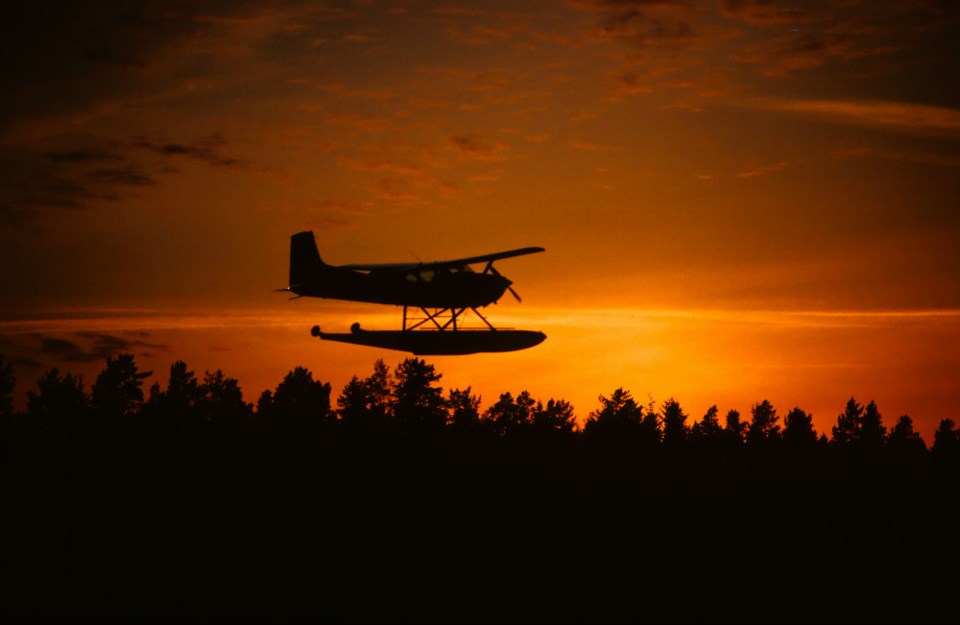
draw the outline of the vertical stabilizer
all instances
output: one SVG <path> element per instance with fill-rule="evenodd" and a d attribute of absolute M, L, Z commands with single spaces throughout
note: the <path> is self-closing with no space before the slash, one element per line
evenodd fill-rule
<path fill-rule="evenodd" d="M 289 286 L 304 285 L 316 280 L 316 274 L 326 266 L 321 259 L 312 231 L 304 231 L 291 236 L 289 279 Z"/>

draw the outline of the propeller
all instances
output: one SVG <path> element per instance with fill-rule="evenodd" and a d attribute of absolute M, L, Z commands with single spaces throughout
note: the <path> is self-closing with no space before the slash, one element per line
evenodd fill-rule
<path fill-rule="evenodd" d="M 493 265 L 492 261 L 487 264 L 485 271 L 488 271 L 502 278 L 506 279 Z M 522 303 L 522 299 L 512 287 L 508 283 L 507 289 L 513 296 L 517 301 Z"/>

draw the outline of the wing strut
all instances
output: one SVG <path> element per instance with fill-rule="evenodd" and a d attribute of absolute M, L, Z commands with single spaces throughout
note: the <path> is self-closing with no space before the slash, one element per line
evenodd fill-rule
<path fill-rule="evenodd" d="M 415 315 L 409 313 L 408 306 L 404 305 L 403 312 L 402 331 L 407 332 L 413 331 L 425 325 L 432 323 L 438 331 L 451 331 L 455 332 L 459 330 L 458 320 L 468 309 L 477 315 L 492 332 L 498 330 L 474 307 L 429 309 L 418 306 L 420 313 Z"/>

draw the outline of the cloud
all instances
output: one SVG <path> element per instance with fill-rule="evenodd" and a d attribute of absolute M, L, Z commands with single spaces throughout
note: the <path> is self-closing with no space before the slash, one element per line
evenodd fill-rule
<path fill-rule="evenodd" d="M 8 225 L 21 227 L 38 221 L 46 212 L 60 210 L 89 210 L 126 199 L 134 190 L 159 185 L 163 175 L 176 171 L 168 162 L 185 158 L 200 161 L 214 167 L 251 171 L 253 164 L 223 153 L 227 142 L 219 133 L 196 142 L 164 142 L 142 137 L 127 141 L 99 140 L 88 137 L 63 137 L 52 141 L 65 144 L 55 149 L 34 149 L 20 145 L 0 146 L 0 221 Z M 162 157 L 145 163 L 143 152 Z"/>
<path fill-rule="evenodd" d="M 649 83 L 649 77 L 642 76 L 633 71 L 628 71 L 620 76 L 617 81 L 616 92 L 624 94 L 634 94 L 651 93 L 653 90 Z"/>
<path fill-rule="evenodd" d="M 618 145 L 592 142 L 581 140 L 568 140 L 568 146 L 576 150 L 594 152 L 604 152 L 624 149 L 623 147 Z"/>
<path fill-rule="evenodd" d="M 348 8 L 315 6 L 313 2 L 302 6 L 294 4 L 278 4 L 273 6 L 257 3 L 257 11 L 262 13 L 252 43 L 259 53 L 279 63 L 284 63 L 293 58 L 321 59 L 339 46 L 357 47 L 379 39 L 377 31 L 366 31 L 361 28 L 362 23 L 371 21 L 368 14 L 379 10 L 374 6 L 363 7 L 359 5 Z"/>
<path fill-rule="evenodd" d="M 325 213 L 333 213 L 358 216 L 367 213 L 366 208 L 362 202 L 348 198 L 326 198 L 308 207 L 309 210 Z"/>
<path fill-rule="evenodd" d="M 861 157 L 876 157 L 952 168 L 960 167 L 960 156 L 952 153 L 945 154 L 919 150 L 893 149 L 886 147 L 861 147 L 836 149 L 831 153 L 834 158 L 842 160 Z"/>
<path fill-rule="evenodd" d="M 453 67 L 420 67 L 419 72 L 432 77 L 449 78 L 462 82 L 469 91 L 480 92 L 500 91 L 511 83 L 510 78 L 505 70 L 496 68 L 481 70 L 476 70 Z"/>
<path fill-rule="evenodd" d="M 890 86 L 899 85 L 898 93 L 906 93 L 907 81 L 916 85 L 920 93 L 932 86 L 934 96 L 951 89 L 940 84 L 958 60 L 949 45 L 951 35 L 960 19 L 960 11 L 948 3 L 904 3 L 891 0 L 837 3 L 824 0 L 797 2 L 774 0 L 723 0 L 716 2 L 637 0 L 579 0 L 576 6 L 594 11 L 598 18 L 593 41 L 623 43 L 621 50 L 610 50 L 608 71 L 614 95 L 642 94 L 677 88 L 688 89 L 704 98 L 755 89 L 769 93 L 769 78 L 783 79 L 798 74 L 818 72 L 818 76 L 844 79 L 890 77 Z M 925 68 L 909 76 L 903 75 L 910 67 Z M 665 71 L 673 78 L 664 81 Z M 705 87 L 705 80 L 716 83 Z"/>
<path fill-rule="evenodd" d="M 694 103 L 683 101 L 679 101 L 671 104 L 663 105 L 659 107 L 662 110 L 684 110 L 693 113 L 698 113 L 702 111 L 702 106 Z"/>
<path fill-rule="evenodd" d="M 605 71 L 609 75 L 613 97 L 653 93 L 665 89 L 687 89 L 701 97 L 715 97 L 736 87 L 731 77 L 738 64 L 731 62 L 730 48 L 741 34 L 726 21 L 718 18 L 717 12 L 711 3 L 679 1 L 612 1 L 596 0 L 586 4 L 598 14 L 598 24 L 593 37 L 594 43 L 614 42 L 622 45 L 610 52 L 610 67 Z"/>
<path fill-rule="evenodd" d="M 778 101 L 760 101 L 750 104 L 759 108 L 792 112 L 815 116 L 836 123 L 884 129 L 915 135 L 960 138 L 960 110 L 953 108 L 898 102 L 870 100 L 782 100 Z"/>
<path fill-rule="evenodd" d="M 39 352 L 65 362 L 90 362 L 103 360 L 120 352 L 128 352 L 136 348 L 167 349 L 167 345 L 138 340 L 130 340 L 108 334 L 89 332 L 77 332 L 73 335 L 78 338 L 80 342 L 63 338 L 39 335 L 40 343 Z M 85 347 L 79 343 L 86 343 Z"/>
<path fill-rule="evenodd" d="M 420 167 L 400 163 L 389 159 L 377 157 L 369 158 L 345 157 L 340 157 L 338 162 L 356 171 L 375 172 L 383 172 L 398 175 L 417 175 L 423 171 Z"/>
<path fill-rule="evenodd" d="M 722 13 L 728 17 L 737 19 L 753 25 L 794 25 L 808 22 L 812 20 L 812 16 L 810 12 L 790 6 L 785 7 L 777 5 L 769 0 L 725 0 L 722 5 Z"/>
<path fill-rule="evenodd" d="M 309 222 L 324 230 L 345 229 L 354 227 L 354 219 L 368 213 L 365 204 L 359 201 L 348 198 L 327 198 L 320 201 L 306 205 L 301 211 Z"/>
<path fill-rule="evenodd" d="M 539 144 L 543 143 L 549 140 L 552 136 L 548 133 L 542 133 L 538 134 L 530 134 L 525 136 L 526 140 L 532 143 Z"/>
<path fill-rule="evenodd" d="M 602 18 L 597 32 L 601 37 L 625 40 L 638 47 L 650 49 L 677 49 L 686 47 L 695 40 L 695 28 L 692 23 L 698 11 L 696 4 L 682 0 L 602 0 L 593 4 Z"/>
<path fill-rule="evenodd" d="M 186 157 L 202 161 L 214 166 L 232 168 L 248 168 L 250 164 L 243 160 L 223 155 L 220 151 L 225 142 L 221 134 L 215 134 L 206 139 L 192 144 L 176 143 L 158 143 L 141 137 L 136 143 L 136 147 L 167 157 Z"/>
<path fill-rule="evenodd" d="M 8 169 L 0 174 L 0 216 L 7 225 L 22 226 L 36 222 L 43 214 L 52 210 L 84 210 L 96 205 L 117 202 L 118 196 L 111 187 L 117 184 L 117 180 L 101 180 L 99 185 L 93 180 L 76 179 L 49 172 L 39 172 Z"/>
<path fill-rule="evenodd" d="M 493 26 L 489 25 L 479 25 L 464 29 L 453 27 L 444 28 L 444 32 L 446 36 L 461 44 L 476 46 L 495 44 L 501 44 L 515 34 L 524 30 L 524 26 L 519 24 Z"/>
<path fill-rule="evenodd" d="M 328 231 L 346 229 L 350 229 L 354 227 L 354 223 L 345 217 L 334 215 L 310 215 L 310 224 L 324 231 Z"/>
<path fill-rule="evenodd" d="M 40 352 L 46 355 L 51 356 L 57 359 L 69 362 L 86 362 L 101 359 L 101 355 L 97 353 L 88 352 L 73 341 L 51 337 L 42 337 L 40 343 Z"/>
<path fill-rule="evenodd" d="M 98 204 L 114 202 L 118 199 L 116 189 L 118 181 L 106 179 L 117 176 L 103 174 L 99 180 L 95 173 L 77 171 L 71 166 L 66 167 L 59 165 L 45 166 L 38 154 L 23 155 L 19 161 L 12 154 L 6 157 L 0 156 L 0 220 L 9 226 L 22 227 L 33 223 L 46 212 L 52 210 L 82 210 Z"/>
<path fill-rule="evenodd" d="M 434 201 L 438 199 L 449 200 L 456 198 L 463 192 L 462 187 L 455 182 L 443 179 L 434 173 L 425 173 L 420 175 L 404 176 L 388 176 L 375 179 L 370 186 L 370 192 L 375 199 L 381 202 L 394 205 L 398 208 L 402 208 L 428 201 Z"/>
<path fill-rule="evenodd" d="M 373 195 L 381 200 L 393 203 L 405 204 L 416 203 L 422 199 L 421 195 L 413 181 L 406 178 L 381 178 L 375 181 L 372 190 Z"/>
<path fill-rule="evenodd" d="M 478 160 L 500 160 L 504 158 L 506 152 L 510 150 L 510 146 L 504 143 L 495 143 L 486 141 L 476 133 L 465 133 L 451 136 L 449 139 L 450 143 L 459 151 L 461 155 Z"/>
<path fill-rule="evenodd" d="M 774 77 L 782 77 L 793 71 L 813 68 L 821 66 L 832 60 L 847 61 L 860 57 L 887 54 L 896 50 L 896 46 L 884 45 L 874 46 L 857 39 L 847 32 L 839 30 L 829 31 L 814 34 L 797 31 L 789 31 L 785 34 L 761 41 L 760 43 L 747 46 L 730 58 L 740 63 L 760 66 L 763 75 Z"/>
<path fill-rule="evenodd" d="M 125 167 L 119 168 L 99 169 L 92 171 L 89 175 L 91 179 L 119 185 L 132 186 L 140 186 L 153 185 L 159 183 L 156 179 L 144 173 L 135 165 L 130 164 Z"/>
<path fill-rule="evenodd" d="M 369 133 L 374 133 L 379 134 L 391 132 L 397 129 L 396 125 L 386 117 L 356 114 L 350 113 L 327 113 L 324 117 L 326 123 L 335 126 L 341 126 Z"/>
<path fill-rule="evenodd" d="M 62 163 L 75 163 L 125 160 L 122 156 L 114 152 L 98 148 L 82 148 L 80 149 L 56 152 L 48 152 L 44 155 L 53 162 Z"/>
<path fill-rule="evenodd" d="M 0 127 L 5 131 L 20 128 L 25 122 L 34 121 L 48 128 L 59 119 L 88 113 L 130 97 L 147 98 L 162 92 L 169 87 L 155 79 L 192 52 L 192 47 L 219 26 L 216 22 L 202 19 L 202 15 L 234 16 L 250 14 L 258 10 L 252 3 L 234 2 L 203 3 L 203 7 L 183 5 L 155 5 L 143 2 L 103 3 L 93 7 L 73 2 L 5 4 L 2 14 L 5 28 L 0 43 L 0 58 L 17 60 L 4 64 L 4 97 L 0 105 Z M 218 57 L 196 55 L 195 61 L 214 64 Z M 195 63 L 189 67 L 194 73 L 199 69 Z"/>
<path fill-rule="evenodd" d="M 721 13 L 726 18 L 748 26 L 742 29 L 743 40 L 751 42 L 731 54 L 731 59 L 741 63 L 759 66 L 762 75 L 781 78 L 794 71 L 815 68 L 833 62 L 846 64 L 852 74 L 857 72 L 849 62 L 861 58 L 889 56 L 889 62 L 868 69 L 873 73 L 896 71 L 901 63 L 922 63 L 928 66 L 934 58 L 940 57 L 935 63 L 946 69 L 954 62 L 937 47 L 928 47 L 931 41 L 943 40 L 950 32 L 950 25 L 956 23 L 958 12 L 947 3 L 904 3 L 891 0 L 875 0 L 868 4 L 859 2 L 837 3 L 824 0 L 800 3 L 784 3 L 768 0 L 730 0 L 721 5 Z"/>
<path fill-rule="evenodd" d="M 498 45 L 497 46 L 509 45 L 510 40 L 518 34 L 528 35 L 540 17 L 533 11 L 524 12 L 526 8 L 523 3 L 508 3 L 509 10 L 486 9 L 492 5 L 480 3 L 478 9 L 472 6 L 468 9 L 446 8 L 433 9 L 432 13 L 439 19 L 442 34 L 456 44 L 471 46 Z"/>
<path fill-rule="evenodd" d="M 754 168 L 737 173 L 735 177 L 742 178 L 753 178 L 763 176 L 780 170 L 787 166 L 785 162 L 780 162 L 775 164 L 755 167 Z"/>
<path fill-rule="evenodd" d="M 40 369 L 46 366 L 41 361 L 25 356 L 14 356 L 11 361 L 13 365 L 25 367 L 25 368 Z"/>

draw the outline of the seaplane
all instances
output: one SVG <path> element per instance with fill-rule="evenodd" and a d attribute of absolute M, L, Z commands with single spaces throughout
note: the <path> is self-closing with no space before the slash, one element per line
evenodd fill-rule
<path fill-rule="evenodd" d="M 367 330 L 354 323 L 349 333 L 328 333 L 313 325 L 310 334 L 318 339 L 410 352 L 416 355 L 460 355 L 484 352 L 506 352 L 530 348 L 544 341 L 547 335 L 538 331 L 495 328 L 478 309 L 499 301 L 508 290 L 519 303 L 520 298 L 512 287 L 512 283 L 493 266 L 495 261 L 546 251 L 541 247 L 528 247 L 459 259 L 433 262 L 330 265 L 322 260 L 312 230 L 292 234 L 290 244 L 289 286 L 277 290 L 295 294 L 290 298 L 311 297 L 403 306 L 401 330 Z M 467 327 L 463 320 L 470 311 L 482 322 L 481 328 Z M 473 265 L 483 265 L 483 269 L 474 269 Z"/>

